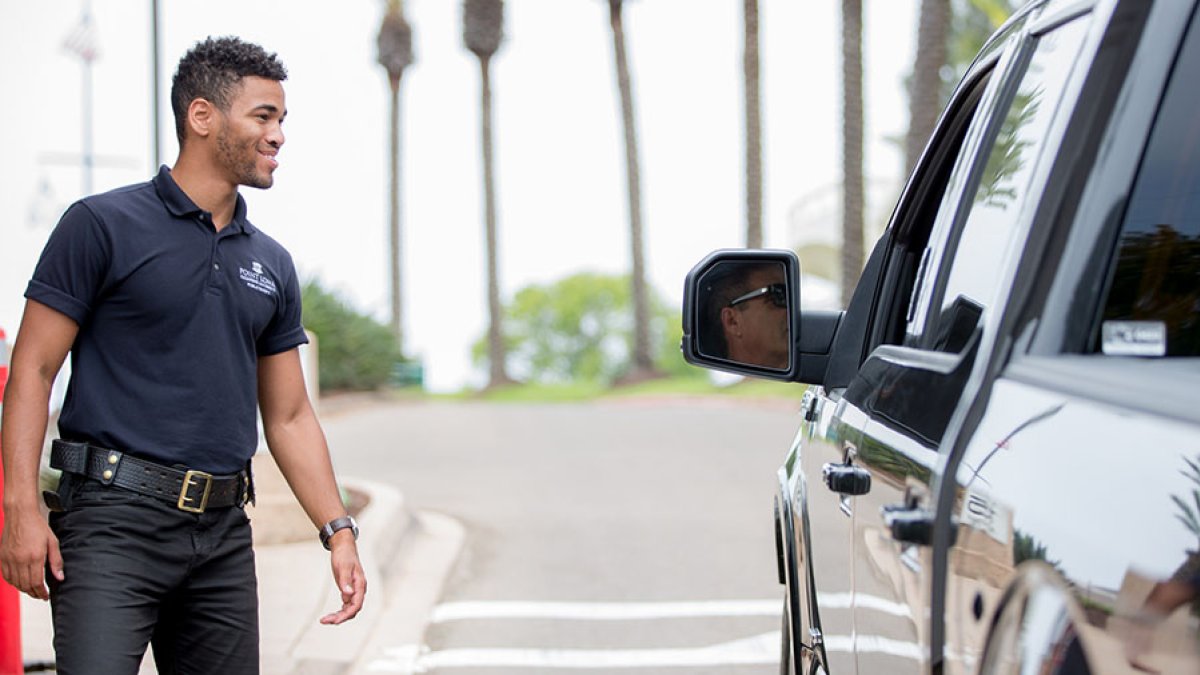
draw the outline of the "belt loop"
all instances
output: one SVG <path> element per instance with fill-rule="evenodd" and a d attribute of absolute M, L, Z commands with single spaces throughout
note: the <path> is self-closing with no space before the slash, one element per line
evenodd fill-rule
<path fill-rule="evenodd" d="M 88 469 L 89 446 L 85 443 L 69 441 L 55 438 L 52 442 L 52 449 L 50 459 L 51 468 L 71 473 L 86 473 Z"/>
<path fill-rule="evenodd" d="M 248 503 L 255 506 L 255 500 L 256 494 L 252 467 L 253 458 L 246 460 L 245 473 L 243 479 L 243 489 L 241 502 L 240 506 L 244 506 Z"/>

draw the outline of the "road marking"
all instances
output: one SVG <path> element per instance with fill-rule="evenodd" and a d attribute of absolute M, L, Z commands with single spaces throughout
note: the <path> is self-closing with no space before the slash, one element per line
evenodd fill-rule
<path fill-rule="evenodd" d="M 693 649 L 590 650 L 536 649 L 454 649 L 432 652 L 424 652 L 412 645 L 386 651 L 386 658 L 373 661 L 368 667 L 369 672 L 422 673 L 435 668 L 489 667 L 582 669 L 706 667 L 710 666 L 774 664 L 778 662 L 780 633 L 776 631 L 735 641 Z"/>
<path fill-rule="evenodd" d="M 608 602 L 588 603 L 566 602 L 477 602 L 471 601 L 444 603 L 435 608 L 432 614 L 432 623 L 472 619 L 531 619 L 598 620 L 602 621 L 724 616 L 779 616 L 782 611 L 782 599 L 769 600 L 740 600 L 685 602 Z"/>
<path fill-rule="evenodd" d="M 489 667 L 582 669 L 619 668 L 666 668 L 777 664 L 781 633 L 775 631 L 740 640 L 700 648 L 686 649 L 602 650 L 526 649 L 452 649 L 433 652 L 412 645 L 385 650 L 385 658 L 375 660 L 368 665 L 368 671 L 401 673 L 412 675 L 439 668 Z M 879 653 L 922 662 L 926 656 L 925 650 L 916 643 L 896 640 L 874 635 L 860 635 L 853 641 L 847 636 L 831 636 L 826 639 L 825 650 L 836 652 Z"/>
<path fill-rule="evenodd" d="M 406 645 L 385 650 L 384 657 L 369 662 L 368 671 L 417 674 L 440 668 L 552 668 L 565 669 L 670 668 L 773 664 L 778 662 L 780 633 L 775 631 L 739 640 L 702 647 L 623 650 L 523 649 L 493 648 L 458 648 L 434 651 L 423 645 Z M 782 600 L 726 600 L 689 602 L 483 602 L 469 601 L 444 603 L 433 609 L 432 623 L 485 619 L 547 619 L 609 621 L 731 616 L 778 616 L 782 610 Z M 848 636 L 833 635 L 825 637 L 825 650 L 837 652 L 877 653 L 921 661 L 927 656 L 919 644 L 875 635 L 860 635 L 853 639 Z M 854 600 L 860 607 L 911 619 L 909 606 L 872 595 L 858 595 Z M 822 608 L 850 608 L 852 596 L 846 592 L 818 596 Z"/>

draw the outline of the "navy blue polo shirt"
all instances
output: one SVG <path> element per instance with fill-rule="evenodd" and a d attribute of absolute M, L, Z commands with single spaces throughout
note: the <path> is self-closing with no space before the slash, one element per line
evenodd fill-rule
<path fill-rule="evenodd" d="M 69 207 L 51 235 L 24 295 L 64 314 L 80 325 L 71 353 L 72 373 L 59 423 L 61 437 L 125 451 L 154 461 L 221 474 L 238 472 L 257 449 L 257 357 L 281 353 L 307 341 L 301 323 L 300 291 L 294 265 L 286 249 L 246 221 L 246 205 L 239 194 L 233 221 L 218 233 L 210 217 L 179 188 L 164 165 L 154 180 L 86 198 Z"/>

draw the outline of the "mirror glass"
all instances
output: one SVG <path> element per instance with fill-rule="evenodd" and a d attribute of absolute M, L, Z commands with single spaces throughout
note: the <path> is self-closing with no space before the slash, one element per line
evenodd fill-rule
<path fill-rule="evenodd" d="M 697 350 L 701 355 L 741 364 L 781 370 L 790 368 L 791 346 L 789 307 L 791 292 L 787 285 L 784 263 L 770 261 L 721 261 L 705 272 L 698 281 L 696 299 L 696 318 Z"/>

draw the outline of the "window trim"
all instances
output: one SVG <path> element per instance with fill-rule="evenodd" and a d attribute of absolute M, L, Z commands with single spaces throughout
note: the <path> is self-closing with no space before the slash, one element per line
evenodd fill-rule
<path fill-rule="evenodd" d="M 932 351 L 932 341 L 936 336 L 934 329 L 943 303 L 953 259 L 974 203 L 967 195 L 974 195 L 978 188 L 989 157 L 1005 120 L 1007 111 L 1024 79 L 1040 38 L 1027 31 L 1023 31 L 1014 37 L 1014 43 L 1007 48 L 998 67 L 1004 75 L 987 103 L 987 125 L 981 130 L 971 149 L 971 162 L 951 215 L 937 223 L 930 239 L 931 244 L 937 242 L 926 271 L 926 283 L 933 283 L 929 292 L 916 308 L 920 331 L 915 334 L 915 347 Z M 1055 101 L 1056 113 L 1063 96 L 1061 92 Z M 1039 161 L 1045 148 L 1044 144 L 1036 154 Z M 986 157 L 979 150 L 986 145 L 989 149 Z"/>
<path fill-rule="evenodd" d="M 967 148 L 970 125 L 980 115 L 990 81 L 995 74 L 997 57 L 986 62 L 966 77 L 949 104 L 924 151 L 899 201 L 891 223 L 893 245 L 889 247 L 877 302 L 872 312 L 872 323 L 867 352 L 898 337 L 902 339 L 919 289 L 927 275 L 922 273 L 922 262 L 934 233 L 937 215 L 936 205 L 928 204 L 933 192 L 944 195 L 954 165 L 947 169 L 944 179 L 938 171 L 950 154 L 956 161 Z M 912 283 L 906 286 L 905 278 L 911 267 Z M 909 255 L 916 260 L 905 260 Z"/>

